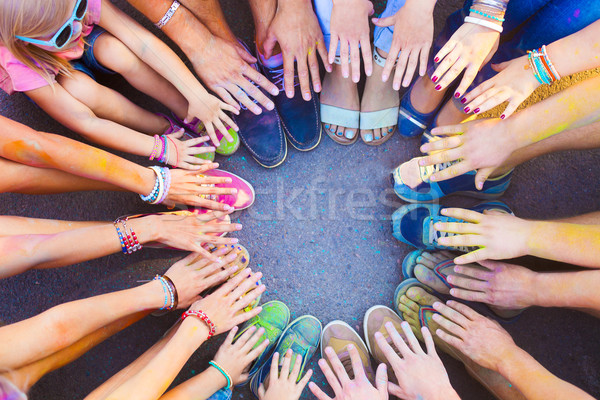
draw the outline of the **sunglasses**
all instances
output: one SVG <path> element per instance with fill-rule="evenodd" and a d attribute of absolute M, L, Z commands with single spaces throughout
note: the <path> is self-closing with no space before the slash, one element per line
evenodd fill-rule
<path fill-rule="evenodd" d="M 41 40 L 29 38 L 21 36 L 16 36 L 16 38 L 29 43 L 53 47 L 59 50 L 63 48 L 71 39 L 74 31 L 73 26 L 74 21 L 81 21 L 87 12 L 88 4 L 88 0 L 77 0 L 72 15 L 50 40 Z"/>

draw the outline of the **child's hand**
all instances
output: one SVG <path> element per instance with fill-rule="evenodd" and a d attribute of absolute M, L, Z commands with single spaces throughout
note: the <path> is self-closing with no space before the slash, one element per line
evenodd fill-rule
<path fill-rule="evenodd" d="M 312 370 L 308 370 L 303 378 L 297 383 L 302 362 L 302 356 L 298 354 L 294 365 L 293 370 L 290 372 L 291 359 L 293 355 L 292 349 L 288 351 L 285 355 L 282 367 L 279 373 L 279 355 L 276 351 L 273 356 L 269 378 L 269 386 L 266 391 L 262 383 L 258 389 L 259 400 L 296 400 L 300 398 L 302 392 L 312 376 Z"/>
<path fill-rule="evenodd" d="M 223 110 L 229 111 L 239 115 L 239 111 L 234 107 L 226 103 L 221 101 L 216 97 L 206 93 L 205 95 L 196 97 L 192 99 L 188 99 L 189 104 L 188 111 L 188 115 L 184 122 L 188 123 L 196 117 L 202 121 L 214 145 L 218 147 L 220 143 L 215 132 L 215 126 L 223 135 L 228 142 L 233 142 L 233 139 L 224 125 L 223 121 L 236 131 L 240 130 L 234 122 Z"/>
<path fill-rule="evenodd" d="M 269 340 L 265 339 L 262 343 L 254 348 L 256 344 L 264 334 L 264 328 L 257 329 L 254 326 L 250 328 L 237 340 L 233 343 L 234 338 L 238 330 L 237 326 L 232 329 L 214 357 L 214 361 L 228 373 L 231 378 L 234 385 L 247 380 L 248 374 L 244 372 L 247 368 L 262 352 L 267 347 Z"/>
<path fill-rule="evenodd" d="M 167 136 L 169 144 L 169 164 L 177 168 L 178 167 L 186 169 L 200 169 L 199 164 L 206 164 L 210 162 L 194 155 L 206 153 L 215 152 L 215 147 L 209 146 L 198 146 L 208 140 L 208 137 L 203 137 L 185 140 L 180 140 L 184 133 L 184 127 L 178 131 Z"/>
<path fill-rule="evenodd" d="M 173 282 L 177 290 L 178 296 L 178 308 L 187 308 L 195 301 L 200 299 L 199 293 L 228 279 L 231 275 L 235 273 L 238 267 L 234 265 L 223 270 L 222 268 L 236 259 L 238 255 L 236 251 L 229 247 L 225 247 L 216 251 L 215 254 L 222 258 L 217 262 L 212 262 L 206 258 L 201 257 L 198 253 L 192 253 L 186 257 L 172 265 L 164 275 L 168 276 Z"/>
<path fill-rule="evenodd" d="M 167 197 L 163 203 L 167 205 L 183 204 L 221 211 L 231 211 L 234 209 L 229 205 L 212 200 L 205 195 L 215 194 L 215 188 L 200 185 L 224 183 L 229 183 L 229 178 L 218 177 L 207 177 L 200 175 L 204 172 L 218 167 L 219 163 L 201 164 L 200 169 L 191 171 L 179 169 L 171 169 L 171 186 Z M 219 189 L 219 194 L 235 194 L 229 189 Z"/>
<path fill-rule="evenodd" d="M 223 333 L 257 315 L 262 311 L 262 307 L 257 307 L 252 310 L 247 312 L 242 311 L 255 300 L 259 295 L 265 291 L 265 285 L 256 285 L 262 276 L 261 272 L 253 273 L 248 267 L 223 285 L 213 293 L 194 303 L 189 310 L 202 311 L 208 316 L 215 326 L 217 335 Z"/>

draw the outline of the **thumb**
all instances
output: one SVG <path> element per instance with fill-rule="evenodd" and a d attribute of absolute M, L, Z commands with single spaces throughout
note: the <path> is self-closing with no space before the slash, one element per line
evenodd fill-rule
<path fill-rule="evenodd" d="M 510 62 L 510 60 L 497 64 L 491 64 L 491 68 L 495 71 L 498 72 L 500 72 L 506 68 Z"/>
<path fill-rule="evenodd" d="M 387 368 L 386 364 L 382 363 L 378 366 L 376 373 L 376 383 L 377 389 L 380 395 L 380 400 L 388 400 L 389 397 L 388 392 L 388 377 Z"/>
<path fill-rule="evenodd" d="M 267 35 L 267 37 L 263 44 L 264 56 L 267 59 L 271 57 L 274 48 L 277 41 L 277 39 L 274 34 L 270 31 L 269 31 Z"/>
<path fill-rule="evenodd" d="M 166 135 L 172 138 L 177 139 L 178 139 L 182 137 L 185 131 L 185 129 L 184 128 L 180 128 L 179 130 L 175 132 L 168 135 Z"/>
<path fill-rule="evenodd" d="M 247 52 L 247 50 L 242 46 L 238 44 L 235 47 L 235 48 L 239 56 L 245 61 L 250 64 L 253 64 L 257 62 L 257 59 Z"/>
<path fill-rule="evenodd" d="M 377 26 L 382 27 L 393 26 L 395 23 L 395 15 L 392 16 L 383 18 L 372 18 L 372 22 Z"/>
<path fill-rule="evenodd" d="M 489 167 L 487 168 L 483 168 L 478 170 L 475 177 L 476 188 L 479 190 L 482 190 L 485 182 L 488 178 L 491 173 L 493 172 L 494 168 Z"/>
<path fill-rule="evenodd" d="M 261 383 L 258 389 L 259 399 L 262 399 L 265 395 L 265 389 L 263 384 Z"/>

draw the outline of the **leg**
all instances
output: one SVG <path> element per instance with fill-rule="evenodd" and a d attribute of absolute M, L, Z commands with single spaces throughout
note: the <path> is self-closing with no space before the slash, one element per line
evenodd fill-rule
<path fill-rule="evenodd" d="M 182 120 L 187 116 L 188 102 L 173 85 L 148 65 L 137 57 L 132 51 L 119 40 L 108 33 L 104 33 L 96 39 L 93 49 L 93 55 L 100 64 L 122 75 L 132 86 L 163 104 L 177 115 Z"/>
<path fill-rule="evenodd" d="M 0 193 L 45 194 L 50 194 L 81 191 L 97 191 L 101 190 L 120 191 L 123 190 L 113 185 L 69 174 L 65 172 L 51 169 L 38 168 L 16 163 L 2 158 L 0 158 L 0 167 L 3 171 L 3 178 L 0 182 Z"/>
<path fill-rule="evenodd" d="M 58 82 L 74 97 L 86 105 L 100 118 L 110 120 L 135 130 L 149 134 L 158 134 L 163 132 L 169 127 L 169 123 L 165 119 L 138 106 L 119 93 L 111 89 L 99 84 L 83 72 L 75 71 L 72 77 L 59 76 Z"/>
<path fill-rule="evenodd" d="M 0 237 L 7 236 L 16 236 L 34 234 L 53 234 L 63 232 L 70 230 L 105 224 L 105 222 L 81 221 L 70 221 L 52 220 L 11 216 L 0 216 Z"/>

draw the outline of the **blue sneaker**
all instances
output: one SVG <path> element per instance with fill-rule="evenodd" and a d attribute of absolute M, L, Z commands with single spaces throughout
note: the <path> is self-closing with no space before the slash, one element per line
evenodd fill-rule
<path fill-rule="evenodd" d="M 416 157 L 409 161 L 402 164 L 395 169 L 392 173 L 391 178 L 395 194 L 403 200 L 411 203 L 422 202 L 430 202 L 448 195 L 460 194 L 482 199 L 494 199 L 499 197 L 505 192 L 509 185 L 512 175 L 512 170 L 501 176 L 487 179 L 484 184 L 482 190 L 478 190 L 475 185 L 475 181 L 476 171 L 474 170 L 447 180 L 438 182 L 433 182 L 429 178 L 435 173 L 451 166 L 459 161 L 454 161 L 425 167 L 418 165 L 418 161 L 423 157 Z M 413 170 L 418 168 L 421 182 L 412 187 L 403 180 L 401 176 L 402 172 Z"/>
<path fill-rule="evenodd" d="M 264 75 L 279 88 L 280 94 L 272 98 L 282 123 L 283 128 L 291 145 L 298 150 L 303 151 L 308 151 L 317 147 L 321 139 L 320 106 L 318 95 L 310 87 L 311 100 L 307 101 L 303 99 L 301 91 L 299 89 L 299 79 L 296 72 L 294 76 L 294 86 L 296 87 L 293 98 L 288 98 L 285 93 L 284 82 L 284 71 L 283 66 L 270 68 L 260 63 L 259 58 L 259 64 Z"/>
<path fill-rule="evenodd" d="M 322 331 L 322 326 L 319 320 L 313 316 L 309 315 L 305 315 L 298 318 L 291 323 L 283 333 L 274 351 L 279 353 L 280 368 L 283 363 L 284 356 L 288 349 L 292 349 L 293 354 L 290 366 L 290 372 L 295 363 L 297 354 L 302 356 L 302 363 L 298 380 L 303 376 L 303 370 L 318 348 Z M 261 383 L 268 384 L 267 380 L 270 372 L 272 357 L 268 359 L 250 381 L 250 388 L 253 394 L 258 398 L 258 389 Z"/>
<path fill-rule="evenodd" d="M 283 163 L 287 155 L 287 143 L 281 121 L 276 109 L 269 110 L 259 105 L 262 109 L 262 113 L 258 115 L 254 114 L 244 106 L 240 104 L 241 108 L 239 115 L 232 115 L 236 123 L 239 127 L 239 135 L 242 142 L 249 151 L 254 159 L 262 166 L 266 168 L 273 168 L 278 166 Z M 251 81 L 265 96 L 273 101 L 271 95 L 255 83 Z M 240 42 L 251 55 L 251 50 L 241 40 Z M 260 72 L 258 64 L 252 64 L 251 67 Z"/>
<path fill-rule="evenodd" d="M 262 305 L 262 311 L 257 315 L 244 323 L 236 336 L 235 341 L 239 337 L 251 327 L 264 328 L 265 332 L 262 338 L 256 343 L 255 347 L 260 345 L 264 339 L 268 339 L 269 343 L 265 350 L 259 356 L 250 366 L 248 373 L 248 380 L 240 383 L 237 386 L 243 385 L 257 373 L 260 368 L 271 356 L 272 351 L 275 347 L 283 332 L 289 324 L 290 314 L 289 308 L 283 303 L 279 301 L 271 301 Z"/>
<path fill-rule="evenodd" d="M 434 229 L 433 225 L 438 222 L 464 222 L 464 221 L 441 215 L 440 212 L 443 208 L 449 208 L 436 204 L 421 204 L 403 205 L 392 214 L 392 221 L 393 235 L 396 239 L 413 246 L 417 248 L 431 250 L 438 249 L 457 250 L 465 252 L 469 252 L 478 249 L 475 247 L 451 247 L 443 246 L 438 243 L 439 238 L 445 236 L 453 236 L 453 233 L 443 232 L 439 232 Z M 469 209 L 481 213 L 486 210 L 493 210 L 502 212 L 512 214 L 511 209 L 505 204 L 499 201 L 492 201 L 479 204 Z"/>

